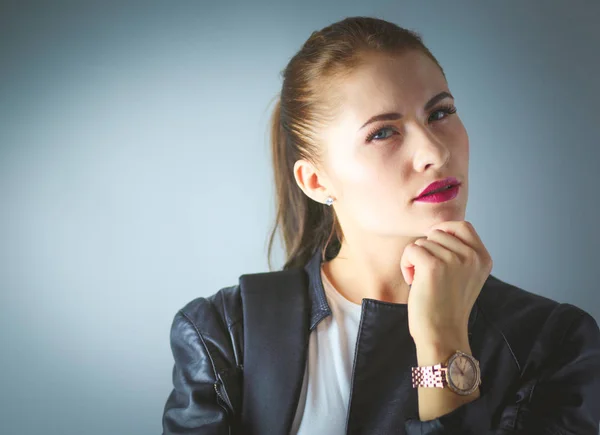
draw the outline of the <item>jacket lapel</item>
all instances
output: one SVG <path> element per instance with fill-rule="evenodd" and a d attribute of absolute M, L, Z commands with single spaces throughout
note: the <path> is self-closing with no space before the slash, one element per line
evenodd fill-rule
<path fill-rule="evenodd" d="M 242 425 L 247 435 L 261 435 L 265 433 L 276 435 L 289 434 L 298 404 L 307 359 L 309 334 L 321 320 L 331 314 L 325 295 L 320 276 L 321 257 L 316 251 L 304 269 L 290 269 L 282 271 L 241 275 L 240 286 L 243 310 L 244 350 Z M 368 407 L 376 415 L 378 411 L 369 404 L 381 402 L 381 392 L 386 390 L 387 381 L 374 387 L 363 381 L 372 371 L 373 358 L 370 363 L 362 357 L 377 355 L 375 360 L 382 364 L 393 363 L 390 367 L 378 367 L 377 372 L 382 380 L 387 378 L 380 373 L 394 373 L 399 376 L 396 383 L 399 387 L 395 393 L 390 390 L 390 402 L 397 402 L 405 417 L 418 418 L 417 390 L 412 388 L 409 368 L 417 364 L 414 343 L 408 335 L 407 307 L 373 300 L 366 300 L 362 302 L 365 317 L 372 320 L 362 325 L 360 337 L 357 343 L 357 366 L 353 369 L 360 374 L 360 379 L 354 379 L 350 406 L 363 415 Z M 358 418 L 357 411 L 348 414 L 348 429 L 353 431 L 362 426 L 363 417 Z M 477 301 L 469 317 L 469 338 L 471 342 L 478 311 Z M 471 348 L 475 356 L 479 356 L 479 346 L 476 339 Z M 375 340 L 374 337 L 390 337 L 390 340 Z M 390 343 L 398 344 L 391 349 Z M 381 341 L 384 347 L 378 346 Z"/>
<path fill-rule="evenodd" d="M 244 365 L 242 419 L 246 435 L 260 435 L 264 434 L 283 435 L 289 433 L 294 417 L 303 380 L 308 347 L 310 305 L 308 295 L 308 286 L 306 272 L 301 269 L 291 269 L 283 271 L 241 275 L 240 282 L 243 311 L 244 341 Z"/>

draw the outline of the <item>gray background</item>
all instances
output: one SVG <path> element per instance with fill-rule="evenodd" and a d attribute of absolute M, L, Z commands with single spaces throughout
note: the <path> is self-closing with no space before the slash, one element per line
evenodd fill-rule
<path fill-rule="evenodd" d="M 598 198 L 600 70 L 600 1 L 549 2 L 541 1 L 480 2 L 310 1 L 298 2 L 168 1 L 160 2 L 2 2 L 0 12 L 0 284 L 0 420 L 3 434 L 160 434 L 162 410 L 171 388 L 172 359 L 168 331 L 175 311 L 194 298 L 235 283 L 241 273 L 267 271 L 266 242 L 273 214 L 267 121 L 281 83 L 279 72 L 312 31 L 352 14 L 382 17 L 418 31 L 445 69 L 471 144 L 470 191 L 467 219 L 474 224 L 494 259 L 493 275 L 535 293 L 580 306 L 600 320 L 598 292 Z M 274 263 L 281 266 L 280 249 Z"/>

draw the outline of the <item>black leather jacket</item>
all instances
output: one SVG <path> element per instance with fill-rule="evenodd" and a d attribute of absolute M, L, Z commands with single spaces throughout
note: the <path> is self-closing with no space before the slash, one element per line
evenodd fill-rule
<path fill-rule="evenodd" d="M 600 331 L 594 318 L 578 307 L 539 296 L 504 282 L 490 274 L 469 317 L 469 337 L 472 353 L 480 362 L 482 377 L 479 398 L 437 419 L 419 421 L 417 390 L 411 387 L 410 367 L 417 365 L 414 343 L 408 331 L 407 305 L 364 299 L 355 355 L 351 392 L 346 427 L 346 434 L 458 434 L 597 435 L 600 416 Z M 307 358 L 308 336 L 320 321 L 331 314 L 325 296 L 320 275 L 321 257 L 317 251 L 303 269 L 243 275 L 238 285 L 224 288 L 209 297 L 198 297 L 175 314 L 170 337 L 174 360 L 173 389 L 166 402 L 162 420 L 164 435 L 270 434 L 279 435 L 289 433 L 298 401 Z M 293 292 L 288 288 L 277 288 L 277 279 L 285 279 L 308 291 Z M 244 291 L 248 277 L 260 278 L 263 289 Z"/>

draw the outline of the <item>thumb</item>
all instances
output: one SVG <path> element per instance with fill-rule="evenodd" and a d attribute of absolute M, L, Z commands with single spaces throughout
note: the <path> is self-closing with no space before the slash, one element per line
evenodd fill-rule
<path fill-rule="evenodd" d="M 406 249 L 406 247 L 401 258 L 401 271 L 403 275 L 405 281 L 411 286 L 414 278 L 414 264 L 411 259 L 411 255 L 412 249 Z M 410 246 L 412 245 L 408 245 L 407 248 Z"/>

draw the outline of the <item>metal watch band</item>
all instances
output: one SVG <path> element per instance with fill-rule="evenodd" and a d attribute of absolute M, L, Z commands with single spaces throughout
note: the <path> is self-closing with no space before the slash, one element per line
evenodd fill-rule
<path fill-rule="evenodd" d="M 447 385 L 446 370 L 448 370 L 439 363 L 432 366 L 412 367 L 412 382 L 413 388 L 422 387 L 432 387 L 443 388 Z"/>

